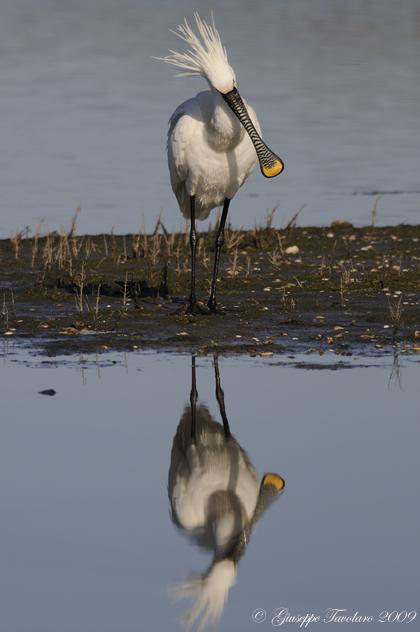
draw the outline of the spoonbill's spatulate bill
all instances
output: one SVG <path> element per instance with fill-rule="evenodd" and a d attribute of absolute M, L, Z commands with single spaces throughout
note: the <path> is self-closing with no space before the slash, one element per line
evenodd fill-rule
<path fill-rule="evenodd" d="M 189 45 L 190 49 L 187 53 L 173 52 L 162 60 L 182 70 L 178 76 L 203 76 L 207 81 L 210 89 L 199 93 L 179 106 L 170 118 L 167 144 L 168 160 L 171 184 L 183 215 L 191 222 L 190 244 L 191 248 L 191 291 L 187 306 L 186 313 L 194 315 L 201 313 L 222 313 L 216 305 L 216 283 L 221 249 L 224 238 L 224 230 L 230 202 L 244 182 L 248 179 L 258 162 L 264 177 L 271 178 L 282 172 L 284 166 L 282 160 L 268 148 L 261 138 L 261 130 L 254 110 L 243 101 L 237 89 L 235 74 L 228 61 L 226 52 L 214 23 L 210 26 L 195 13 L 196 23 L 201 39 L 195 35 L 186 20 L 175 33 Z M 205 220 L 212 209 L 224 205 L 215 243 L 215 263 L 210 297 L 206 309 L 197 304 L 195 289 L 195 263 L 197 239 L 195 225 L 195 219 Z"/>

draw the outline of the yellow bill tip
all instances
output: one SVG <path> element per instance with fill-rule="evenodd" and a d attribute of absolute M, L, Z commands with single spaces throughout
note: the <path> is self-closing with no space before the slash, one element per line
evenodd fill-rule
<path fill-rule="evenodd" d="M 283 489 L 285 484 L 283 479 L 279 476 L 275 474 L 271 473 L 264 475 L 264 477 L 262 483 L 262 485 L 273 485 L 278 491 L 279 493 Z"/>
<path fill-rule="evenodd" d="M 261 167 L 262 172 L 265 177 L 270 178 L 274 177 L 278 175 L 283 171 L 284 167 L 284 166 L 283 162 L 279 159 L 274 163 L 274 165 L 268 167 L 263 165 Z"/>

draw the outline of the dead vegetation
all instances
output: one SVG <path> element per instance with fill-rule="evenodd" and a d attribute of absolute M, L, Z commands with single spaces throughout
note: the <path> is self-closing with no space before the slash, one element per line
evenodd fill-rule
<path fill-rule="evenodd" d="M 218 282 L 218 292 L 228 314 L 223 326 L 259 327 L 266 317 L 277 329 L 302 327 L 301 323 L 306 323 L 306 339 L 327 341 L 328 336 L 335 344 L 346 345 L 346 341 L 325 331 L 320 334 L 321 319 L 315 321 L 316 317 L 335 313 L 334 319 L 355 320 L 354 329 L 360 325 L 359 340 L 374 342 L 380 347 L 388 335 L 390 343 L 395 344 L 419 329 L 420 265 L 420 226 L 378 228 L 372 213 L 372 225 L 365 228 L 355 228 L 347 222 L 334 224 L 331 228 L 297 227 L 300 210 L 280 230 L 274 227 L 275 207 L 263 221 L 249 231 L 227 226 Z M 147 319 L 170 313 L 188 296 L 190 272 L 189 226 L 182 232 L 168 231 L 159 215 L 153 234 L 146 234 L 144 226 L 134 235 L 116 235 L 113 228 L 109 235 L 77 235 L 78 208 L 67 226 L 56 232 L 49 232 L 43 220 L 33 233 L 28 227 L 0 243 L 0 283 L 3 333 L 23 330 L 31 311 L 43 311 L 42 321 L 48 330 L 83 320 L 84 327 L 99 332 L 104 330 L 123 331 L 125 324 L 152 330 L 152 322 Z M 217 222 L 199 226 L 197 257 L 198 296 L 204 302 L 208 297 Z M 209 331 L 221 319 L 197 317 L 194 324 Z M 158 324 L 164 330 L 178 327 L 179 316 Z M 366 338 L 373 323 L 383 337 Z M 239 321 L 232 320 L 232 314 L 242 314 Z M 295 331 L 295 339 L 303 337 Z"/>

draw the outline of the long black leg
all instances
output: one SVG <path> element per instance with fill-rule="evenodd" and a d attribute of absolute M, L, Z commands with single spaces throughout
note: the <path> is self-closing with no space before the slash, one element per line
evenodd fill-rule
<path fill-rule="evenodd" d="M 190 236 L 191 260 L 191 287 L 189 301 L 188 300 L 189 306 L 186 312 L 195 315 L 197 305 L 195 289 L 196 277 L 195 273 L 196 255 L 197 238 L 195 226 L 195 196 L 190 196 L 190 219 L 191 223 Z"/>
<path fill-rule="evenodd" d="M 186 305 L 186 314 L 194 315 L 204 313 L 204 311 L 197 303 L 195 288 L 196 280 L 196 259 L 197 237 L 195 226 L 195 196 L 190 196 L 190 218 L 191 222 L 190 235 L 191 261 L 191 284 L 190 295 Z M 173 313 L 177 314 L 184 310 L 185 305 Z"/>
<path fill-rule="evenodd" d="M 219 406 L 220 413 L 222 418 L 225 435 L 228 439 L 231 435 L 230 429 L 226 413 L 224 399 L 224 393 L 221 387 L 220 377 L 218 363 L 218 359 L 216 356 L 214 359 L 215 374 L 216 388 L 216 396 Z"/>
<path fill-rule="evenodd" d="M 224 230 L 229 208 L 230 201 L 227 197 L 224 202 L 222 214 L 215 242 L 215 257 L 213 278 L 210 297 L 207 306 L 211 313 L 216 314 L 223 314 L 223 312 L 217 308 L 216 299 L 216 287 L 220 256 L 221 249 L 224 242 Z"/>
<path fill-rule="evenodd" d="M 192 358 L 192 377 L 190 397 L 191 415 L 191 441 L 194 445 L 196 442 L 196 404 L 198 396 L 196 386 L 196 376 L 195 359 L 195 355 Z"/>

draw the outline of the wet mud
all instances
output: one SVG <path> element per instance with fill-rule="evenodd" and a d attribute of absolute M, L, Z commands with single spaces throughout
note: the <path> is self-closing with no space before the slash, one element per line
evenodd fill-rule
<path fill-rule="evenodd" d="M 109 351 L 156 350 L 205 354 L 240 354 L 269 357 L 295 353 L 375 356 L 396 353 L 419 354 L 420 347 L 420 226 L 374 227 L 355 228 L 345 221 L 325 228 L 288 226 L 285 230 L 275 230 L 269 223 L 249 231 L 226 231 L 217 286 L 217 299 L 225 315 L 189 316 L 177 311 L 189 296 L 190 262 L 188 234 L 169 234 L 159 220 L 154 234 L 77 236 L 73 224 L 60 233 L 17 234 L 10 239 L 0 241 L 0 289 L 1 315 L 0 330 L 3 340 L 47 356 L 100 353 Z M 213 262 L 215 230 L 210 226 L 199 235 L 197 266 L 197 297 L 205 304 L 209 293 Z"/>

